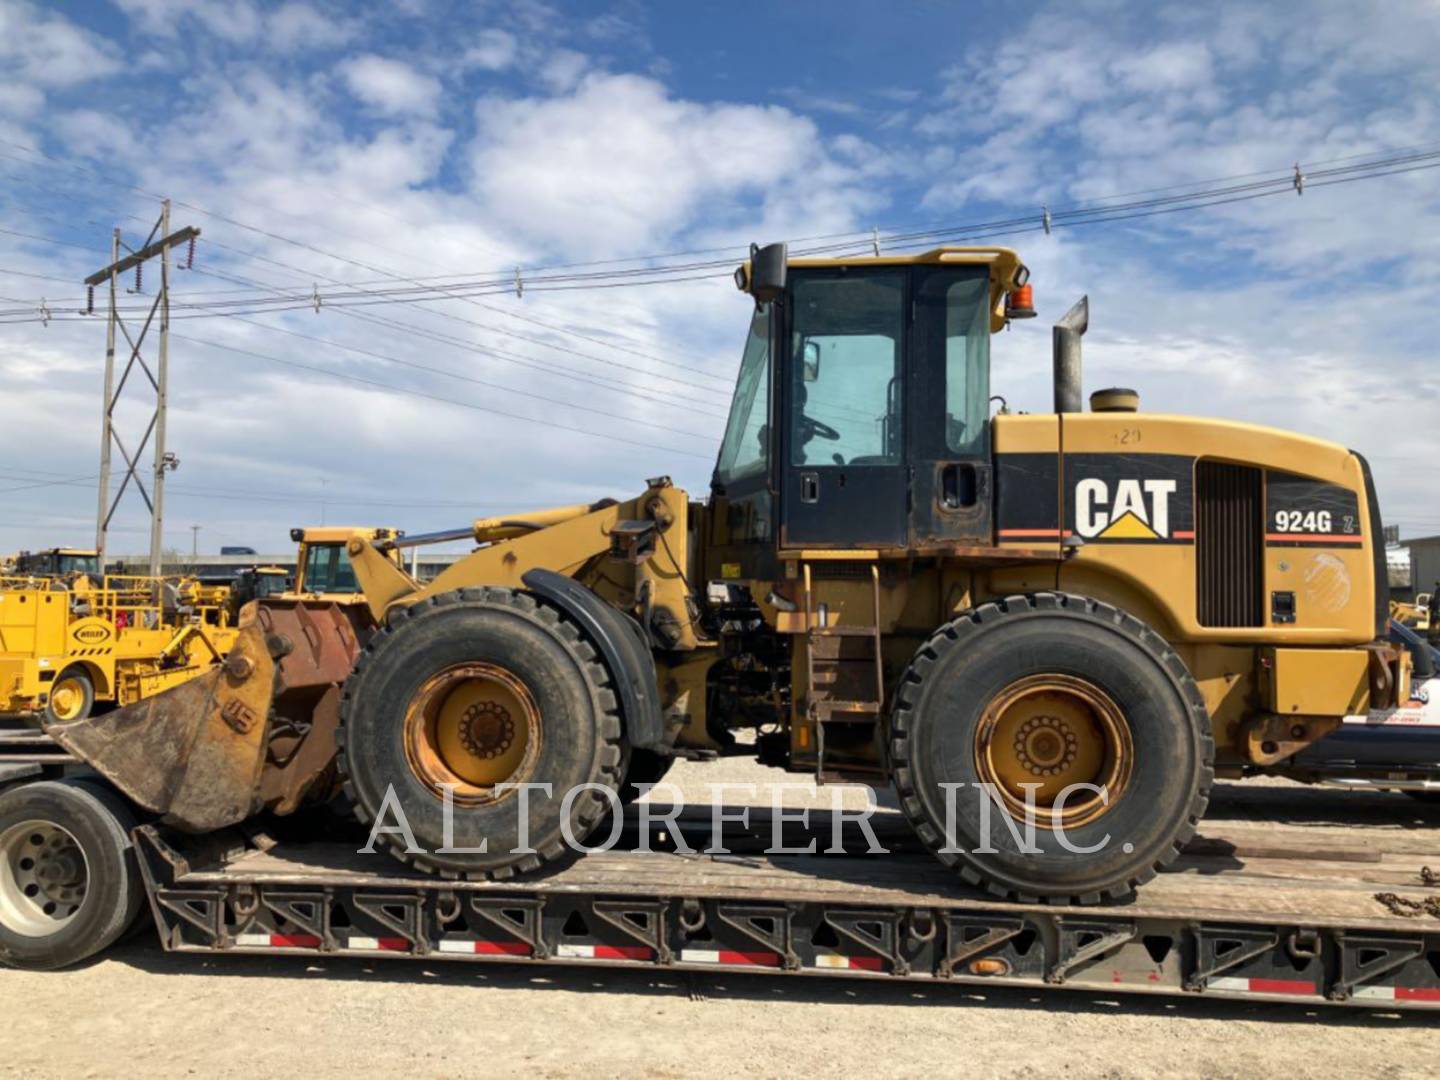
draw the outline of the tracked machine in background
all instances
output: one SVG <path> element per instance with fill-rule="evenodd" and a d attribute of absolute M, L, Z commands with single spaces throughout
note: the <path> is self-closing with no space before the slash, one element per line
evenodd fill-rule
<path fill-rule="evenodd" d="M 991 415 L 990 352 L 994 332 L 1033 313 L 1028 270 L 1008 248 L 945 248 L 915 257 L 791 260 L 782 245 L 756 250 L 735 277 L 756 306 L 708 499 L 702 502 L 660 477 L 637 496 L 487 519 L 447 532 L 404 537 L 357 530 L 342 538 L 359 603 L 311 593 L 310 561 L 294 596 L 259 600 L 223 666 L 181 688 L 105 717 L 49 725 L 54 739 L 168 828 L 203 833 L 324 796 L 341 780 L 365 822 L 399 809 L 412 831 L 377 838 L 413 866 L 448 877 L 512 879 L 560 857 L 564 832 L 583 837 L 607 812 L 604 790 L 660 773 L 674 757 L 743 753 L 823 781 L 893 784 L 918 840 L 961 880 L 1008 900 L 1082 905 L 1127 897 L 1175 858 L 1197 829 L 1215 776 L 1278 769 L 1351 716 L 1392 708 L 1409 697 L 1408 655 L 1386 642 L 1385 570 L 1375 489 L 1363 457 L 1332 443 L 1254 425 L 1139 412 L 1133 391 L 1100 391 L 1082 411 L 1079 351 L 1089 314 L 1083 301 L 1055 328 L 1055 413 Z M 416 545 L 460 539 L 478 548 L 426 584 L 404 572 L 402 553 Z M 551 784 L 554 797 L 529 799 L 527 822 L 517 784 Z M 1023 825 L 1033 825 L 1035 852 L 1021 850 Z"/>

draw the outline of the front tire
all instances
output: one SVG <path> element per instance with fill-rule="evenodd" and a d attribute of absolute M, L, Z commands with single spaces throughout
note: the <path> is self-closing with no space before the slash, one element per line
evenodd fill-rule
<path fill-rule="evenodd" d="M 1214 749 L 1206 707 L 1183 662 L 1154 631 L 1132 616 L 1090 598 L 1043 592 L 984 605 L 947 624 L 920 649 L 898 688 L 892 723 L 892 765 L 901 806 L 923 843 L 965 880 L 999 896 L 1030 902 L 1091 903 L 1126 898 L 1179 854 L 1205 810 L 1213 777 Z M 1035 823 L 1034 849 L 1026 853 L 1007 823 L 1026 838 L 1025 820 Z M 1026 808 L 1026 784 L 1034 791 L 1035 813 Z M 1103 797 L 1084 785 L 1105 789 Z"/>
<path fill-rule="evenodd" d="M 587 784 L 614 789 L 618 783 L 621 725 L 607 672 L 573 622 L 531 596 L 502 588 L 470 588 L 430 598 L 396 612 L 366 646 L 343 690 L 337 761 L 346 792 L 363 822 L 397 826 L 397 806 L 411 832 L 378 833 L 374 838 L 401 859 L 429 872 L 475 878 L 507 878 L 561 857 L 568 835 L 582 842 L 611 805 L 595 786 L 565 803 L 566 793 Z M 444 801 L 447 784 L 453 790 L 452 831 L 446 844 Z M 499 788 L 499 784 L 551 784 L 551 793 Z M 521 799 L 529 799 L 523 830 Z"/>
<path fill-rule="evenodd" d="M 127 804 L 117 794 L 92 782 L 70 779 L 21 784 L 0 795 L 0 963 L 33 970 L 51 970 L 69 966 L 108 947 L 133 924 L 145 897 L 130 834 L 137 821 Z"/>

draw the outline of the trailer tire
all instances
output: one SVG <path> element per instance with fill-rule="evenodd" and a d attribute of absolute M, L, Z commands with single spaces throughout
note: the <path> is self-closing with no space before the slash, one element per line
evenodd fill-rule
<path fill-rule="evenodd" d="M 62 671 L 52 683 L 43 712 L 43 720 L 45 725 L 78 721 L 87 718 L 93 709 L 95 698 L 94 684 L 90 676 L 82 666 L 74 665 Z M 57 703 L 56 692 L 63 694 L 61 702 Z"/>
<path fill-rule="evenodd" d="M 965 880 L 995 895 L 1027 902 L 1093 903 L 1127 898 L 1181 852 L 1205 811 L 1214 774 L 1214 745 L 1205 703 L 1183 662 L 1160 636 L 1132 615 L 1088 597 L 1042 592 L 982 605 L 941 628 L 918 652 L 898 687 L 892 721 L 891 760 L 900 805 L 923 843 Z M 1007 825 L 1023 831 L 1025 784 L 1038 784 L 1034 851 L 1027 854 Z M 1083 783 L 1105 788 L 1105 797 L 1075 786 L 1069 803 L 1053 806 L 1058 790 Z M 954 829 L 947 839 L 948 802 L 954 798 Z"/>
<path fill-rule="evenodd" d="M 73 779 L 27 783 L 0 794 L 0 962 L 13 967 L 35 970 L 52 970 L 69 966 L 105 949 L 134 924 L 145 897 L 131 835 L 137 820 L 128 805 L 115 793 L 93 781 Z M 66 915 L 67 901 L 78 899 L 78 904 Z"/>
<path fill-rule="evenodd" d="M 619 780 L 621 723 L 608 672 L 578 628 L 557 610 L 510 588 L 469 588 L 428 598 L 395 612 L 369 642 L 344 688 L 337 739 L 340 776 L 361 820 L 372 828 L 372 840 L 419 869 L 451 877 L 501 879 L 534 870 L 566 853 L 566 832 L 580 844 L 610 809 Z M 453 784 L 452 828 L 446 847 L 444 787 Z M 551 784 L 551 792 L 496 789 L 500 783 Z M 591 785 L 564 805 L 566 793 Z M 528 800 L 523 831 L 520 799 Z M 397 806 L 409 831 L 399 829 Z"/>

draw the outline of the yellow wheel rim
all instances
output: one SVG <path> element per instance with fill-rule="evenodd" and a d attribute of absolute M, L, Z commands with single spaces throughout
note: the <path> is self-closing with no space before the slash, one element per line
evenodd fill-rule
<path fill-rule="evenodd" d="M 532 770 L 541 744 L 540 712 L 527 686 L 514 674 L 499 666 L 483 663 L 468 663 L 447 668 L 426 681 L 415 694 L 407 710 L 404 727 L 406 757 L 414 775 L 440 798 L 450 785 L 455 803 L 473 805 L 502 798 L 507 792 L 495 793 L 496 784 L 525 782 Z"/>
<path fill-rule="evenodd" d="M 976 738 L 976 766 L 982 782 L 993 785 L 1007 811 L 1020 821 L 1027 817 L 1026 786 L 1032 784 L 1038 824 L 1071 828 L 1097 819 L 1116 803 L 1128 785 L 1133 768 L 1134 748 L 1128 721 L 1110 697 L 1088 681 L 1067 675 L 1045 674 L 1018 679 L 993 699 L 980 720 Z M 1089 789 L 1072 790 L 1059 809 L 1056 805 L 1063 791 L 1075 784 L 1090 784 L 1103 789 L 1103 796 Z"/>
<path fill-rule="evenodd" d="M 85 695 L 82 683 L 76 677 L 66 677 L 59 680 L 53 685 L 50 696 L 50 711 L 57 721 L 67 721 L 77 719 L 84 708 Z"/>

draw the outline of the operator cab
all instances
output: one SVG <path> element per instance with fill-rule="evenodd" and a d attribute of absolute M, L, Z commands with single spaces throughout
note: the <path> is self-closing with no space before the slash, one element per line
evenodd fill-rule
<path fill-rule="evenodd" d="M 320 527 L 291 529 L 291 538 L 299 544 L 296 567 L 295 593 L 309 596 L 364 599 L 346 546 L 353 535 L 360 534 L 370 541 L 389 539 L 403 535 L 400 530 L 385 528 Z M 398 553 L 392 550 L 388 553 L 392 562 L 400 565 Z"/>
<path fill-rule="evenodd" d="M 712 488 L 730 544 L 794 548 L 922 548 L 959 543 L 990 544 L 992 472 L 989 423 L 989 336 L 1010 317 L 1031 313 L 1006 306 L 1006 296 L 1024 284 L 1029 275 L 1014 253 L 1003 248 L 942 249 L 914 257 L 787 261 L 783 244 L 752 251 L 752 261 L 737 272 L 737 283 L 757 300 Z"/>
<path fill-rule="evenodd" d="M 26 576 L 64 578 L 74 576 L 83 576 L 100 579 L 99 553 L 92 549 L 55 548 L 37 552 L 22 552 L 15 558 L 15 571 L 17 575 Z"/>

